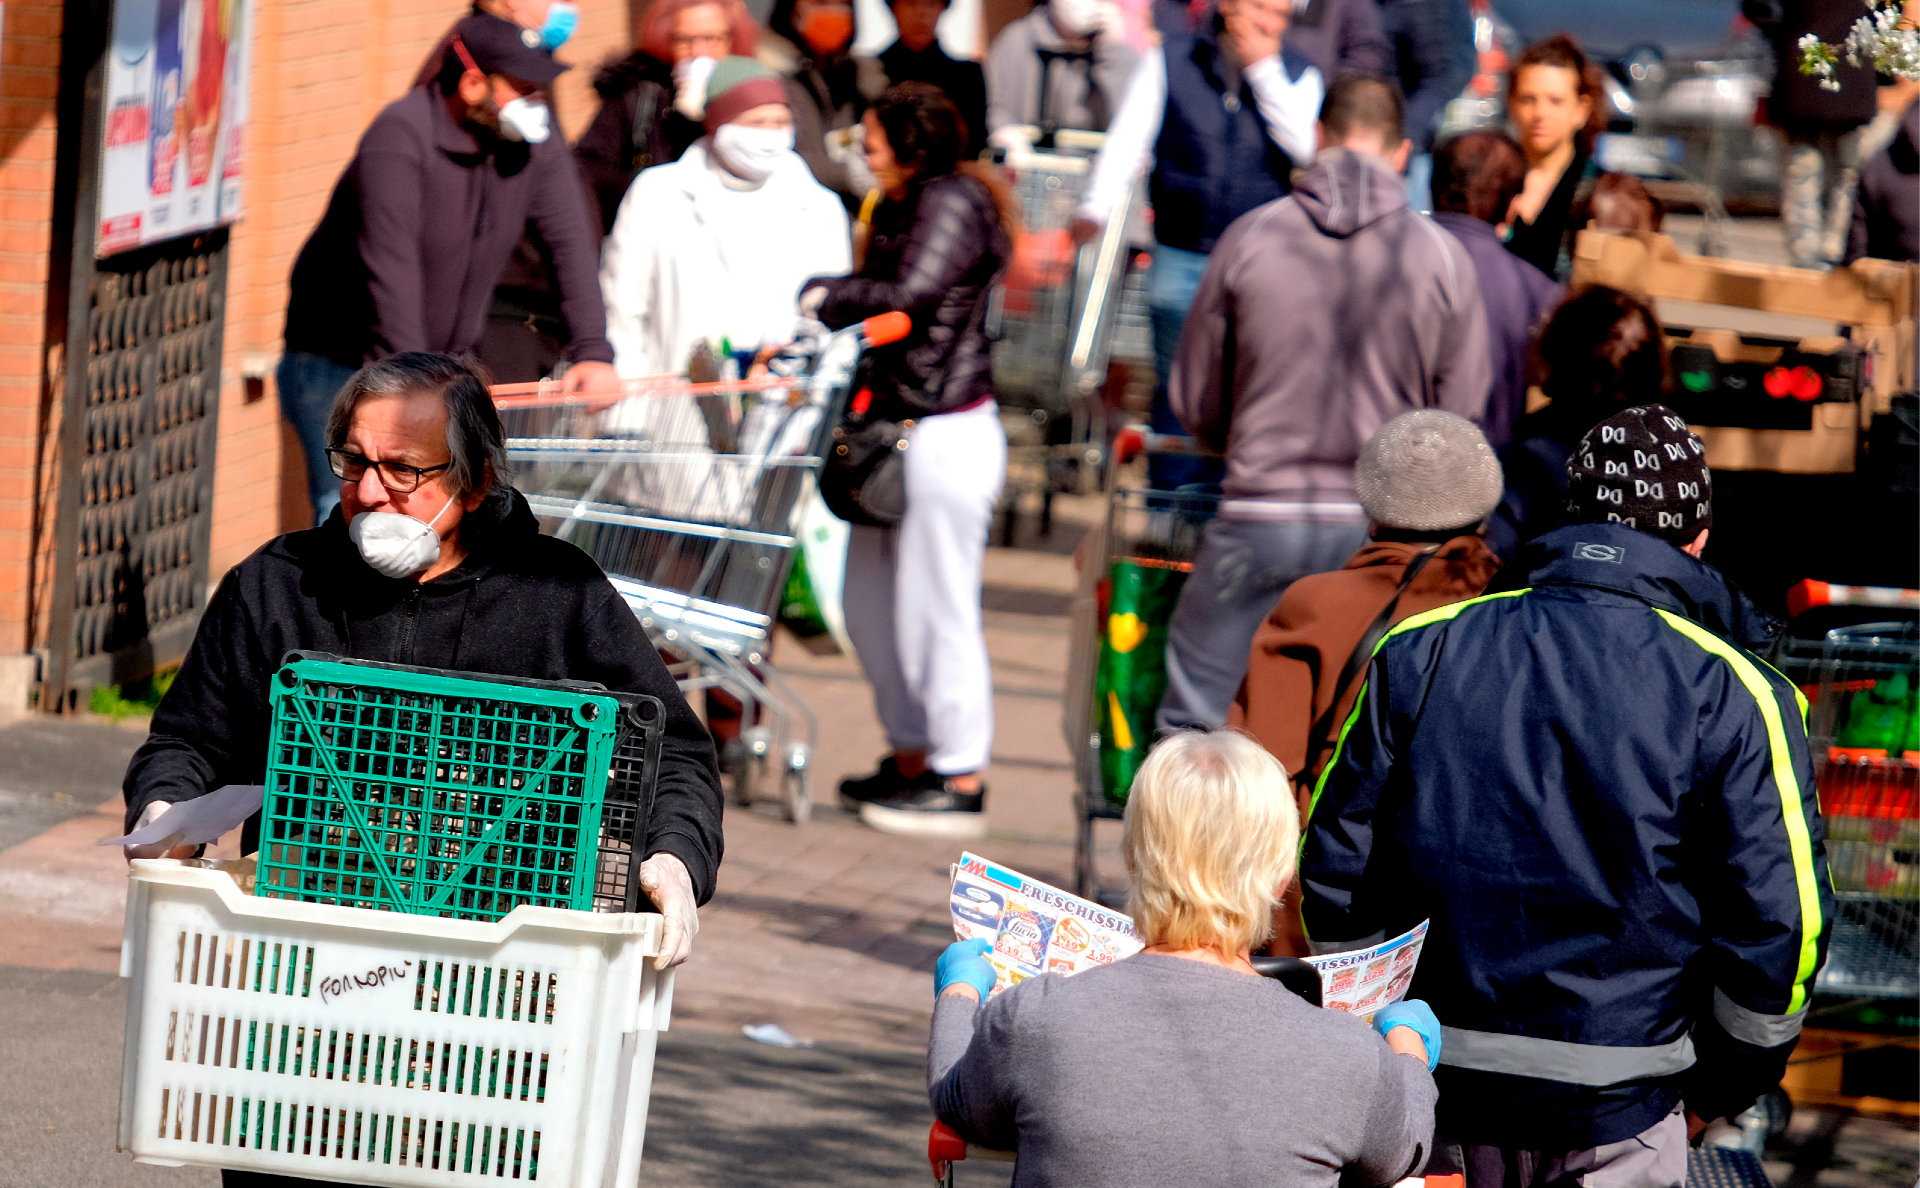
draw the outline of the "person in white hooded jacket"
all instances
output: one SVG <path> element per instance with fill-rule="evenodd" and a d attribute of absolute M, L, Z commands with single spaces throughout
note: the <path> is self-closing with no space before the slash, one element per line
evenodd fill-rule
<path fill-rule="evenodd" d="M 784 85 L 775 73 L 749 57 L 727 57 L 715 64 L 708 82 L 704 122 L 707 133 L 676 162 L 644 170 L 629 188 L 603 251 L 601 282 L 620 377 L 682 372 L 697 342 L 728 340 L 739 351 L 790 341 L 796 324 L 798 291 L 808 277 L 848 274 L 852 265 L 848 219 L 839 198 L 819 184 L 793 149 L 792 121 Z"/>

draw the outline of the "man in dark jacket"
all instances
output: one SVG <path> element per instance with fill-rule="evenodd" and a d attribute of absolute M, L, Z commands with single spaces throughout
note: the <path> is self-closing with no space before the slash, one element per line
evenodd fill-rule
<path fill-rule="evenodd" d="M 1260 622 L 1294 579 L 1337 569 L 1367 538 L 1367 518 L 1356 497 L 1354 467 L 1364 444 L 1391 418 L 1416 408 L 1438 408 L 1474 421 L 1483 411 L 1489 376 L 1485 314 L 1470 261 L 1458 242 L 1408 206 L 1399 170 L 1407 159 L 1398 89 L 1382 77 L 1349 74 L 1331 86 L 1321 113 L 1319 155 L 1288 197 L 1264 205 L 1233 223 L 1212 253 L 1183 333 L 1171 381 L 1171 406 L 1181 425 L 1206 448 L 1226 455 L 1224 495 L 1172 617 L 1165 656 L 1168 685 L 1156 719 L 1160 730 L 1221 727 L 1246 670 L 1249 645 Z"/>
<path fill-rule="evenodd" d="M 698 926 L 695 905 L 711 897 L 722 850 L 720 795 L 711 742 L 627 605 L 592 560 L 571 545 L 541 534 L 528 505 L 509 483 L 500 422 L 484 385 L 466 366 L 443 355 L 408 352 L 369 365 L 353 377 L 330 412 L 328 454 L 342 502 L 321 526 L 274 539 L 227 574 L 212 597 L 181 670 L 153 716 L 150 736 L 129 765 L 124 784 L 128 825 L 151 823 L 173 805 L 227 785 L 261 785 L 270 725 L 269 682 L 286 651 L 303 649 L 362 659 L 504 676 L 595 681 L 610 689 L 651 694 L 667 706 L 658 782 L 638 874 L 642 888 L 667 920 L 659 967 L 684 961 Z M 258 847 L 258 816 L 245 826 L 243 850 Z"/>
<path fill-rule="evenodd" d="M 1111 219 L 1127 217 L 1122 195 L 1152 165 L 1148 184 L 1155 238 L 1148 299 L 1157 381 L 1151 415 L 1152 429 L 1166 434 L 1183 432 L 1168 402 L 1168 382 L 1185 319 L 1215 243 L 1236 218 L 1289 192 L 1294 167 L 1312 157 L 1314 120 L 1325 92 L 1323 73 L 1288 43 L 1291 10 L 1283 0 L 1221 0 L 1217 11 L 1207 10 L 1197 31 L 1164 31 L 1162 47 L 1143 56 L 1096 160 L 1075 224 L 1075 238 L 1085 242 Z M 1222 471 L 1216 462 L 1166 457 L 1150 459 L 1149 475 L 1156 488 L 1217 481 Z"/>
<path fill-rule="evenodd" d="M 1864 257 L 1912 262 L 1920 259 L 1920 100 L 1908 105 L 1892 142 L 1861 167 L 1845 258 L 1846 263 Z"/>
<path fill-rule="evenodd" d="M 1433 155 L 1433 220 L 1456 238 L 1472 260 L 1486 312 L 1492 375 L 1482 427 L 1495 450 L 1507 445 L 1515 422 L 1525 410 L 1530 347 L 1536 330 L 1560 300 L 1561 288 L 1536 267 L 1508 250 L 1495 227 L 1507 219 L 1507 211 L 1523 186 L 1527 164 L 1518 144 L 1502 130 L 1484 129 L 1457 136 L 1438 146 Z"/>
<path fill-rule="evenodd" d="M 1389 73 L 1397 80 L 1406 99 L 1406 132 L 1414 147 L 1408 170 L 1409 200 L 1420 211 L 1432 210 L 1430 186 L 1432 165 L 1432 149 L 1446 104 L 1460 95 L 1474 76 L 1478 57 L 1473 38 L 1473 18 L 1469 0 L 1381 0 L 1379 7 L 1382 30 L 1389 52 Z"/>
<path fill-rule="evenodd" d="M 1443 1025 L 1434 1175 L 1464 1170 L 1469 1188 L 1532 1184 L 1572 1180 L 1681 1186 L 1688 1140 L 1712 1119 L 1737 1114 L 1778 1081 L 1801 1030 L 1833 905 L 1804 723 L 1805 703 L 1787 680 L 1756 657 L 1779 629 L 1699 557 L 1711 520 L 1711 486 L 1700 443 L 1670 409 L 1651 404 L 1622 411 L 1590 430 L 1569 460 L 1571 522 L 1528 545 L 1495 577 L 1486 595 L 1405 620 L 1375 650 L 1366 688 L 1316 789 L 1303 855 L 1304 922 L 1316 952 L 1355 948 L 1429 918 L 1433 922 L 1410 994 L 1428 1000 Z"/>
<path fill-rule="evenodd" d="M 1871 67 L 1850 65 L 1842 54 L 1833 76 L 1838 89 L 1823 87 L 1820 79 L 1800 72 L 1799 40 L 1810 33 L 1830 44 L 1844 42 L 1854 22 L 1865 13 L 1859 0 L 1743 0 L 1743 14 L 1769 36 L 1774 51 L 1775 74 L 1766 109 L 1768 120 L 1782 133 L 1781 220 L 1791 264 L 1801 268 L 1823 268 L 1843 258 L 1850 221 L 1861 128 L 1876 115 L 1875 77 Z"/>
<path fill-rule="evenodd" d="M 959 110 L 967 126 L 966 159 L 978 157 L 987 139 L 987 95 L 984 71 L 978 62 L 954 59 L 938 43 L 937 24 L 949 7 L 948 0 L 892 0 L 890 8 L 898 29 L 898 39 L 877 56 L 891 86 L 911 81 L 925 82 L 941 89 Z"/>
<path fill-rule="evenodd" d="M 469 352 L 483 334 L 493 289 L 529 225 L 551 253 L 569 336 L 567 390 L 615 383 L 597 274 L 600 237 L 579 172 L 561 138 L 552 135 L 550 114 L 539 92 L 564 70 L 545 50 L 527 45 L 520 25 L 478 13 L 458 21 L 436 83 L 415 88 L 383 110 L 366 133 L 292 271 L 283 357 L 277 375 L 282 408 L 301 438 L 316 521 L 324 521 L 339 497 L 327 469 L 323 428 L 335 395 L 361 364 L 403 351 Z"/>

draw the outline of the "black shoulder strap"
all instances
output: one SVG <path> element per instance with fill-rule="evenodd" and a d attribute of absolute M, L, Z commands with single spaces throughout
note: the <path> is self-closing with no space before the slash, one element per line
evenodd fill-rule
<path fill-rule="evenodd" d="M 629 154 L 630 168 L 637 167 L 643 169 L 654 163 L 651 159 L 653 131 L 658 112 L 658 102 L 661 91 L 644 80 L 636 89 L 634 97 L 634 109 L 629 140 Z"/>
<path fill-rule="evenodd" d="M 1346 692 L 1370 662 L 1375 650 L 1394 622 L 1394 615 L 1401 597 L 1438 549 L 1438 545 L 1419 553 L 1410 560 L 1395 591 L 1350 654 L 1334 688 L 1329 704 L 1313 723 L 1308 733 L 1308 749 L 1302 769 L 1296 776 L 1300 779 L 1311 779 L 1323 755 L 1335 745 L 1335 719 Z"/>

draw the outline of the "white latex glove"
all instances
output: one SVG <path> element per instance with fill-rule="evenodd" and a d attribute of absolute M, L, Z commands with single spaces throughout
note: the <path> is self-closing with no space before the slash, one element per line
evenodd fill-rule
<path fill-rule="evenodd" d="M 663 971 L 681 964 L 690 956 L 693 939 L 699 929 L 695 895 L 689 872 L 678 857 L 662 851 L 646 859 L 638 869 L 641 889 L 665 918 L 661 951 L 655 958 L 656 968 Z"/>
<path fill-rule="evenodd" d="M 827 289 L 821 285 L 809 289 L 801 295 L 798 305 L 800 316 L 810 321 L 817 321 L 819 312 L 827 295 Z"/>
<path fill-rule="evenodd" d="M 677 62 L 672 70 L 676 85 L 674 107 L 689 119 L 698 121 L 703 118 L 707 84 L 717 63 L 716 58 L 698 57 Z"/>
<path fill-rule="evenodd" d="M 144 845 L 122 846 L 126 859 L 177 858 L 193 857 L 199 847 L 193 845 L 169 846 L 164 838 L 161 842 Z M 168 802 L 150 803 L 135 823 L 134 830 L 144 828 L 165 814 L 173 805 Z"/>

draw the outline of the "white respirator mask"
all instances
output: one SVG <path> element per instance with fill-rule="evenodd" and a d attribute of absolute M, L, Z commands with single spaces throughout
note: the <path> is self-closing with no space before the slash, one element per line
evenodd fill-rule
<path fill-rule="evenodd" d="M 770 176 L 780 161 L 793 150 L 794 136 L 792 128 L 776 129 L 756 128 L 728 122 L 713 133 L 714 144 L 726 167 L 747 180 L 759 182 Z"/>
<path fill-rule="evenodd" d="M 373 511 L 361 513 L 349 523 L 348 534 L 367 564 L 377 572 L 391 579 L 402 579 L 418 573 L 432 565 L 441 557 L 442 542 L 434 526 L 455 499 L 451 496 L 431 521 L 424 522 L 405 514 Z"/>
<path fill-rule="evenodd" d="M 504 138 L 534 144 L 543 143 L 550 135 L 550 111 L 546 103 L 520 96 L 499 107 L 499 120 L 500 132 Z"/>

